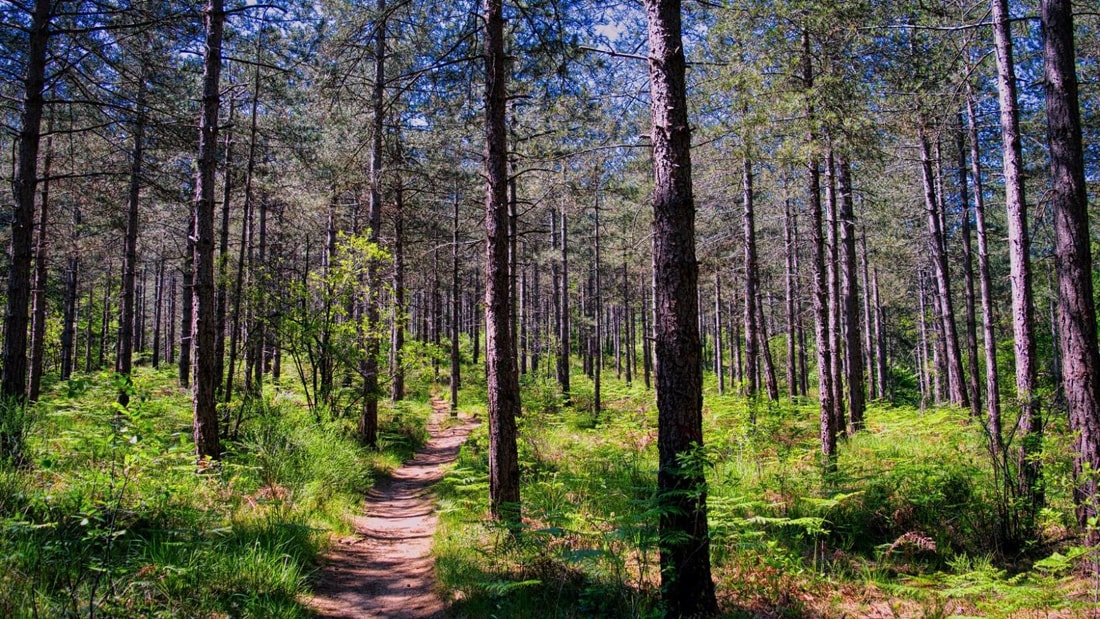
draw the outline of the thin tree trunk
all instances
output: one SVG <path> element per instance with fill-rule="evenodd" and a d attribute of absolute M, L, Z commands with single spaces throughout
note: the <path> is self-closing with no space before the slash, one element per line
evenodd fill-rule
<path fill-rule="evenodd" d="M 112 273 L 112 265 L 108 262 L 108 268 L 104 284 L 103 309 L 103 313 L 101 317 L 100 344 L 98 354 L 98 358 L 97 369 L 101 369 L 105 364 L 105 358 L 108 345 L 108 336 L 110 321 L 110 297 Z"/>
<path fill-rule="evenodd" d="M 154 368 L 158 368 L 161 358 L 162 309 L 164 282 L 164 262 L 163 259 L 158 262 L 155 281 L 154 320 L 153 347 L 153 353 L 152 362 Z"/>
<path fill-rule="evenodd" d="M 143 170 L 145 119 L 145 103 L 147 88 L 145 82 L 145 68 L 144 63 L 138 80 L 133 129 L 133 138 L 127 208 L 127 219 L 124 241 L 124 252 L 118 335 L 118 350 L 115 369 L 124 381 L 117 398 L 119 405 L 128 407 L 132 368 L 133 338 L 135 326 L 135 283 L 137 263 L 137 243 L 139 232 L 139 210 Z"/>
<path fill-rule="evenodd" d="M 369 330 L 365 338 L 364 358 L 360 368 L 363 378 L 363 406 L 358 427 L 360 440 L 372 448 L 377 448 L 379 379 L 378 357 L 380 342 L 377 334 L 380 320 L 381 286 L 380 264 L 372 257 L 368 261 L 365 305 L 366 323 Z M 372 130 L 370 148 L 370 184 L 368 222 L 368 238 L 371 243 L 379 244 L 381 223 L 382 198 L 381 194 L 382 142 L 385 110 L 384 103 L 386 41 L 387 21 L 385 0 L 377 0 L 377 13 L 375 26 L 374 79 L 372 94 Z"/>
<path fill-rule="evenodd" d="M 71 251 L 67 263 L 64 281 L 65 291 L 63 304 L 64 308 L 64 321 L 61 339 L 61 380 L 69 380 L 76 366 L 76 333 L 79 273 L 79 259 L 75 251 Z M 79 207 L 74 207 L 74 220 L 79 220 Z M 87 309 L 89 325 L 91 314 L 91 303 Z"/>
<path fill-rule="evenodd" d="M 796 353 L 796 313 L 795 284 L 796 272 L 794 261 L 795 247 L 792 234 L 793 218 L 790 201 L 788 198 L 785 202 L 784 223 L 784 238 L 786 267 L 785 280 L 785 297 L 787 336 L 786 340 L 787 362 L 786 366 L 787 372 L 788 395 L 792 399 L 799 395 L 799 384 Z"/>
<path fill-rule="evenodd" d="M 770 338 L 763 306 L 762 295 L 757 294 L 755 302 L 758 326 L 759 346 L 763 366 L 764 382 L 769 398 L 772 402 L 779 402 L 779 391 L 776 371 L 769 344 Z"/>
<path fill-rule="evenodd" d="M 601 256 L 600 249 L 600 221 L 599 216 L 600 210 L 598 188 L 598 182 L 594 202 L 594 260 L 593 271 L 594 299 L 593 307 L 595 320 L 594 325 L 594 336 L 595 342 L 594 351 L 594 396 L 593 403 L 594 423 L 598 421 L 601 410 L 601 377 L 603 362 L 602 319 Z"/>
<path fill-rule="evenodd" d="M 718 388 L 718 394 L 723 395 L 725 391 L 725 376 L 723 364 L 724 345 L 722 338 L 723 322 L 721 288 L 721 279 L 720 270 L 716 268 L 714 279 L 714 290 L 715 294 L 714 311 L 714 327 L 716 336 L 715 343 L 715 373 L 717 378 Z"/>
<path fill-rule="evenodd" d="M 186 245 L 186 254 L 183 261 L 181 315 L 180 327 L 180 353 L 178 363 L 178 376 L 181 387 L 188 389 L 191 385 L 191 368 L 192 364 L 194 309 L 194 257 L 195 247 L 193 231 L 195 227 L 196 208 L 192 205 L 191 214 L 189 218 L 188 237 Z"/>
<path fill-rule="evenodd" d="M 395 185 L 394 206 L 394 268 L 393 283 L 394 289 L 390 364 L 391 386 L 391 402 L 403 401 L 405 395 L 404 347 L 407 316 L 405 282 L 404 229 L 404 185 L 400 181 Z"/>
<path fill-rule="evenodd" d="M 650 287 L 642 285 L 642 328 L 643 350 L 643 377 L 645 388 L 648 391 L 651 387 L 652 359 L 652 354 L 651 343 L 653 339 L 652 332 L 652 324 L 651 320 L 652 312 L 648 291 Z"/>
<path fill-rule="evenodd" d="M 1020 438 L 1016 453 L 1019 470 L 1018 489 L 1025 501 L 1022 528 L 1025 532 L 1033 530 L 1038 511 L 1044 502 L 1039 455 L 1042 439 L 1042 417 L 1036 390 L 1037 385 L 1036 350 L 1033 301 L 1024 181 L 1024 171 L 1010 24 L 1007 0 L 991 0 L 998 80 L 1009 251 L 1017 399 L 1019 410 L 1016 433 Z"/>
<path fill-rule="evenodd" d="M 570 401 L 570 343 L 568 267 L 568 248 L 567 217 L 563 207 L 560 222 L 561 275 L 560 298 L 559 348 L 557 364 L 558 383 L 561 390 L 564 404 L 569 405 Z"/>
<path fill-rule="evenodd" d="M 878 271 L 874 268 L 872 281 L 873 291 L 873 301 L 875 317 L 875 330 L 874 337 L 877 347 L 876 356 L 877 369 L 876 376 L 878 383 L 877 390 L 881 397 L 889 399 L 888 386 L 888 368 L 885 320 L 884 309 L 881 303 L 878 281 Z"/>
<path fill-rule="evenodd" d="M 697 269 L 694 238 L 694 205 L 691 180 L 690 137 L 687 113 L 685 77 L 686 64 L 681 36 L 681 9 L 679 0 L 645 0 L 648 28 L 653 158 L 655 171 L 653 245 L 659 462 L 658 483 L 660 507 L 659 527 L 662 594 L 667 617 L 715 615 L 718 611 L 710 568 L 709 537 L 706 503 L 706 481 L 701 463 L 685 467 L 681 457 L 702 447 L 702 387 L 697 302 Z"/>
<path fill-rule="evenodd" d="M 871 400 L 875 400 L 884 396 L 878 390 L 878 383 L 876 373 L 877 366 L 874 356 L 875 346 L 872 334 L 872 326 L 874 319 L 872 312 L 868 257 L 866 239 L 866 223 L 864 219 L 861 223 L 860 245 L 861 257 L 861 290 L 863 307 L 864 351 L 864 366 L 868 372 L 866 380 Z"/>
<path fill-rule="evenodd" d="M 852 192 L 850 162 L 842 155 L 838 161 L 840 243 L 842 247 L 841 290 L 847 378 L 848 409 L 851 435 L 863 429 L 865 405 L 864 357 L 861 336 L 855 233 L 855 219 Z"/>
<path fill-rule="evenodd" d="M 50 193 L 50 179 L 52 163 L 52 137 L 48 137 L 46 145 L 46 151 L 43 164 L 43 179 L 41 183 L 39 218 L 35 251 L 34 284 L 32 295 L 32 315 L 30 369 L 27 399 L 32 402 L 38 400 L 40 391 L 45 347 L 46 323 L 46 290 L 48 274 L 48 253 L 49 249 L 48 232 Z"/>
<path fill-rule="evenodd" d="M 1043 30 L 1047 120 L 1051 177 L 1051 205 L 1054 215 L 1058 296 L 1058 328 L 1063 359 L 1062 372 L 1071 430 L 1074 434 L 1074 498 L 1078 523 L 1086 533 L 1085 540 L 1088 546 L 1100 545 L 1100 533 L 1094 523 L 1097 516 L 1098 481 L 1095 472 L 1100 470 L 1100 355 L 1098 351 L 1088 215 L 1087 190 L 1082 144 L 1078 84 L 1076 75 L 1072 7 L 1068 0 L 1042 0 L 1040 4 Z"/>
<path fill-rule="evenodd" d="M 826 469 L 830 471 L 835 470 L 836 464 L 837 430 L 835 414 L 831 340 L 829 333 L 829 288 L 826 261 L 823 214 L 821 201 L 820 164 L 816 156 L 812 156 L 807 166 L 808 193 L 807 197 L 810 207 L 813 260 L 813 292 L 820 409 L 820 437 Z M 810 43 L 808 30 L 802 30 L 802 56 L 803 86 L 807 91 L 814 86 L 810 52 Z M 816 145 L 817 138 L 811 130 L 806 141 L 812 146 Z M 813 118 L 813 107 L 807 103 L 807 115 Z"/>
<path fill-rule="evenodd" d="M 216 411 L 215 390 L 220 377 L 215 374 L 215 341 L 216 313 L 214 289 L 214 194 L 215 186 L 218 110 L 220 99 L 219 82 L 221 66 L 221 47 L 225 16 L 221 0 L 208 0 L 204 12 L 206 31 L 202 108 L 199 124 L 199 150 L 195 200 L 195 289 L 196 305 L 195 336 L 196 364 L 194 398 L 194 439 L 197 457 L 218 459 L 222 455 Z"/>
<path fill-rule="evenodd" d="M 742 160 L 743 241 L 745 266 L 744 289 L 744 307 L 745 353 L 745 371 L 744 394 L 750 398 L 755 398 L 759 391 L 759 376 L 758 367 L 759 351 L 758 344 L 760 340 L 757 328 L 755 301 L 757 294 L 758 277 L 757 272 L 755 234 L 753 204 L 753 184 L 752 165 L 748 155 L 743 155 Z"/>
<path fill-rule="evenodd" d="M 827 335 L 830 349 L 831 397 L 834 419 L 833 423 L 835 431 L 838 435 L 844 432 L 846 427 L 844 402 L 843 363 L 841 343 L 839 269 L 837 217 L 836 163 L 832 148 L 827 139 L 824 159 L 825 183 L 824 244 L 827 291 L 827 316 L 828 324 Z"/>
<path fill-rule="evenodd" d="M 217 391 L 221 390 L 223 386 L 222 380 L 225 373 L 225 355 L 227 316 L 228 310 L 230 202 L 233 178 L 233 131 L 235 108 L 235 99 L 231 96 L 228 105 L 227 127 L 224 144 L 225 158 L 224 162 L 221 213 L 221 225 L 219 233 L 218 276 L 216 291 L 216 314 L 215 371 L 218 378 Z M 158 276 L 158 291 L 160 287 L 160 280 Z"/>
<path fill-rule="evenodd" d="M 451 289 L 452 317 L 450 327 L 450 394 L 451 398 L 450 409 L 452 416 L 457 415 L 459 403 L 459 390 L 461 383 L 461 374 L 459 340 L 459 269 L 458 254 L 459 238 L 458 234 L 459 218 L 459 196 L 456 190 L 453 203 L 451 262 Z"/>
<path fill-rule="evenodd" d="M 956 143 L 958 161 L 957 168 L 961 209 L 962 265 L 964 283 L 966 334 L 969 384 L 969 399 L 972 419 L 978 419 L 981 415 L 981 388 L 979 374 L 975 292 L 973 272 L 973 256 L 971 236 L 971 220 L 968 193 L 968 174 L 966 162 L 965 136 L 963 131 L 961 118 L 957 118 Z"/>
<path fill-rule="evenodd" d="M 932 158 L 928 139 L 922 127 L 918 129 L 921 155 L 921 167 L 929 236 L 930 258 L 934 268 L 938 306 L 935 312 L 939 318 L 944 354 L 943 363 L 946 369 L 948 392 L 950 403 L 965 408 L 970 406 L 966 389 L 950 285 L 951 280 L 946 253 L 946 245 L 942 223 L 942 195 L 937 194 Z"/>

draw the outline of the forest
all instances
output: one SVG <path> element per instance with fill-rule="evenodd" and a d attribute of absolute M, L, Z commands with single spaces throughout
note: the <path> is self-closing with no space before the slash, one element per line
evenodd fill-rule
<path fill-rule="evenodd" d="M 1100 617 L 1100 380 L 1092 216 L 1100 183 L 1100 4 L 1095 0 L 629 0 L 202 0 L 5 0 L 0 6 L 0 166 L 3 328 L 0 367 L 0 617 Z M 404 562 L 372 559 L 363 518 L 405 502 L 429 524 L 395 544 L 425 540 L 415 579 L 430 610 L 384 593 Z M 370 576 L 348 580 L 352 560 Z"/>

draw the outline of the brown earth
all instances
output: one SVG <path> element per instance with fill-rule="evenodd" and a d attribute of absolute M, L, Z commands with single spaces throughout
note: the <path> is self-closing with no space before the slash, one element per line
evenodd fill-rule
<path fill-rule="evenodd" d="M 309 602 L 319 617 L 350 619 L 415 619 L 445 617 L 446 606 L 435 590 L 434 560 L 430 553 L 432 540 L 438 521 L 430 488 L 442 477 L 445 466 L 456 459 L 460 447 L 477 421 L 463 417 L 447 428 L 448 403 L 433 399 L 433 412 L 428 427 L 431 439 L 416 455 L 369 492 L 363 513 L 355 518 L 353 535 L 338 541 L 326 556 L 314 589 L 314 596 Z"/>

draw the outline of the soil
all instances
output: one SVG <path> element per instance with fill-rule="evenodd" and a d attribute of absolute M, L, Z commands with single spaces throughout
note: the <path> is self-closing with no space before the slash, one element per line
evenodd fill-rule
<path fill-rule="evenodd" d="M 430 553 L 433 536 L 438 522 L 431 488 L 442 476 L 445 467 L 456 459 L 460 447 L 477 421 L 465 418 L 447 424 L 449 411 L 447 402 L 433 399 L 433 412 L 428 427 L 430 439 L 414 458 L 397 469 L 390 478 L 380 481 L 367 496 L 363 513 L 354 520 L 355 534 L 338 541 L 325 557 L 310 604 L 319 617 L 349 619 L 417 619 L 446 617 L 446 606 L 435 590 L 434 560 Z"/>

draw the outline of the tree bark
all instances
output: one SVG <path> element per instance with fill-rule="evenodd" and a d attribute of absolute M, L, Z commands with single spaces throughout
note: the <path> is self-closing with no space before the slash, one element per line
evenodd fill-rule
<path fill-rule="evenodd" d="M 745 344 L 744 365 L 745 371 L 744 394 L 750 398 L 756 397 L 759 391 L 759 343 L 760 339 L 757 327 L 755 300 L 757 296 L 758 274 L 756 255 L 755 230 L 753 204 L 753 182 L 752 163 L 747 155 L 743 155 L 742 162 L 743 241 L 745 274 L 744 281 L 744 332 Z"/>
<path fill-rule="evenodd" d="M 1017 435 L 1021 438 L 1015 455 L 1019 469 L 1018 489 L 1025 502 L 1023 532 L 1035 527 L 1033 521 L 1044 501 L 1038 455 L 1041 448 L 1042 418 L 1036 391 L 1037 383 L 1036 350 L 1031 270 L 1029 263 L 1029 238 L 1024 187 L 1024 174 L 1016 81 L 1007 0 L 991 0 L 996 58 L 1008 233 L 1017 399 L 1020 412 L 1017 421 Z"/>
<path fill-rule="evenodd" d="M 658 408 L 659 498 L 662 505 L 658 524 L 663 601 L 668 618 L 716 614 L 717 604 L 711 575 L 704 471 L 701 463 L 686 466 L 681 457 L 702 447 L 702 380 L 698 323 L 697 268 L 694 235 L 694 205 L 691 180 L 690 135 L 687 112 L 685 75 L 686 65 L 681 35 L 681 6 L 679 0 L 645 0 L 648 28 L 653 157 L 655 171 L 653 238 L 657 404 Z"/>
<path fill-rule="evenodd" d="M 1076 74 L 1072 6 L 1068 0 L 1042 0 L 1040 4 L 1042 23 L 1047 118 L 1051 179 L 1051 206 L 1054 213 L 1056 267 L 1058 284 L 1058 328 L 1062 354 L 1062 376 L 1071 429 L 1074 435 L 1074 498 L 1078 523 L 1086 533 L 1086 545 L 1096 546 L 1100 541 L 1097 527 L 1089 524 L 1097 515 L 1098 481 L 1095 473 L 1100 470 L 1100 355 L 1098 351 L 1088 215 L 1087 191 L 1082 142 L 1078 85 Z"/>
<path fill-rule="evenodd" d="M 969 407 L 969 399 L 967 395 L 950 285 L 950 275 L 947 258 L 941 209 L 942 196 L 937 195 L 935 178 L 929 142 L 922 126 L 918 131 L 918 139 L 920 143 L 922 176 L 929 237 L 930 259 L 933 264 L 936 284 L 937 313 L 939 317 L 948 387 L 948 398 L 952 404 L 962 407 Z"/>
<path fill-rule="evenodd" d="M 842 322 L 845 345 L 845 359 L 850 434 L 863 429 L 865 406 L 864 358 L 861 337 L 858 276 L 857 272 L 855 220 L 852 190 L 850 162 L 843 156 L 839 156 L 838 164 L 840 244 L 842 248 L 841 281 L 841 294 L 843 318 Z"/>
<path fill-rule="evenodd" d="M 10 261 L 4 331 L 3 358 L 3 373 L 0 382 L 0 397 L 21 401 L 26 398 L 27 374 L 27 341 L 29 296 L 31 285 L 31 268 L 38 158 L 44 102 L 44 89 L 51 14 L 50 0 L 35 0 L 29 32 L 29 50 L 23 87 L 23 100 L 15 176 L 13 182 L 14 211 L 11 224 Z M 22 453 L 16 453 L 22 440 L 22 436 L 10 436 L 0 433 L 0 458 L 19 459 Z"/>
<path fill-rule="evenodd" d="M 829 286 L 827 273 L 820 179 L 820 162 L 814 154 L 807 163 L 808 199 L 810 207 L 813 269 L 813 307 L 815 319 L 815 336 L 817 356 L 821 447 L 827 471 L 835 470 L 836 464 L 837 430 L 833 398 L 834 391 L 832 365 L 833 361 L 829 325 Z M 810 54 L 810 41 L 808 31 L 802 30 L 802 68 L 803 88 L 808 92 L 813 86 L 813 73 Z M 812 147 L 816 147 L 817 137 L 811 129 L 806 139 Z M 807 117 L 813 118 L 813 106 L 807 103 Z"/>
<path fill-rule="evenodd" d="M 560 220 L 561 279 L 560 294 L 559 349 L 557 364 L 557 373 L 559 386 L 562 392 L 563 404 L 570 405 L 570 322 L 568 272 L 568 251 L 567 218 L 563 207 Z"/>
<path fill-rule="evenodd" d="M 796 309 L 795 286 L 796 271 L 794 261 L 795 247 L 792 234 L 793 228 L 793 216 L 790 202 L 788 198 L 785 202 L 784 221 L 784 240 L 786 268 L 785 278 L 785 299 L 787 335 L 786 339 L 788 396 L 792 399 L 799 395 L 799 384 L 797 363 L 796 340 Z"/>
<path fill-rule="evenodd" d="M 46 151 L 43 164 L 43 178 L 41 184 L 39 218 L 35 252 L 34 283 L 32 295 L 32 314 L 30 371 L 27 397 L 29 401 L 37 401 L 40 391 L 44 359 L 46 327 L 46 290 L 48 275 L 48 253 L 49 249 L 48 232 L 50 193 L 50 179 L 52 163 L 52 138 L 47 138 Z"/>
<path fill-rule="evenodd" d="M 961 118 L 957 118 L 956 133 L 957 169 L 960 196 L 962 248 L 962 266 L 964 287 L 968 382 L 971 417 L 977 420 L 981 415 L 981 390 L 979 374 L 976 311 L 976 301 L 973 272 L 972 226 L 968 194 L 968 175 L 966 159 L 965 137 L 962 126 Z"/>
<path fill-rule="evenodd" d="M 359 424 L 360 441 L 372 448 L 377 448 L 379 383 L 378 378 L 379 330 L 381 294 L 381 275 L 378 260 L 372 257 L 368 260 L 365 305 L 366 330 L 364 358 L 360 369 L 363 380 L 362 392 L 363 404 Z M 370 151 L 370 185 L 368 219 L 368 238 L 371 243 L 378 244 L 380 236 L 382 200 L 381 190 L 382 150 L 385 111 L 384 103 L 387 12 L 386 0 L 377 0 L 374 49 L 374 82 L 372 92 L 372 119 Z"/>
<path fill-rule="evenodd" d="M 453 202 L 451 257 L 451 292 L 452 314 L 450 329 L 450 411 L 453 417 L 457 415 L 459 403 L 459 389 L 461 385 L 461 375 L 459 337 L 459 323 L 458 319 L 459 309 L 459 254 L 458 250 L 459 242 L 459 196 L 456 190 Z"/>
<path fill-rule="evenodd" d="M 79 203 L 73 206 L 73 220 L 71 236 L 72 242 L 67 262 L 64 279 L 65 292 L 64 297 L 64 320 L 61 339 L 61 380 L 68 380 L 71 376 L 76 367 L 76 330 L 78 297 L 79 269 L 80 264 L 76 244 L 81 229 L 81 213 Z M 91 303 L 86 309 L 88 326 L 91 326 Z M 86 351 L 90 351 L 90 331 L 86 340 Z"/>
<path fill-rule="evenodd" d="M 504 21 L 501 0 L 484 0 L 485 21 L 486 123 L 486 294 L 487 379 L 490 449 L 489 459 L 490 511 L 494 517 L 510 525 L 518 525 L 521 517 L 516 426 L 516 418 L 520 412 L 520 396 L 511 339 L 509 277 L 508 165 L 506 115 L 507 93 L 506 88 L 507 74 L 504 44 Z"/>
<path fill-rule="evenodd" d="M 178 376 L 181 387 L 186 388 L 191 388 L 193 342 L 195 305 L 194 298 L 194 290 L 195 247 L 194 234 L 196 213 L 194 203 L 192 205 L 189 222 L 186 246 L 186 254 L 183 261 L 180 333 L 180 353 L 178 363 Z"/>
<path fill-rule="evenodd" d="M 228 106 L 227 127 L 224 144 L 225 160 L 223 170 L 223 179 L 221 213 L 221 226 L 219 231 L 218 276 L 216 291 L 216 335 L 215 372 L 218 377 L 217 390 L 222 389 L 222 377 L 224 377 L 227 316 L 228 312 L 230 201 L 233 177 L 233 130 L 235 106 L 235 99 L 231 96 Z M 158 278 L 158 291 L 160 284 L 160 278 Z"/>
<path fill-rule="evenodd" d="M 394 200 L 394 267 L 393 282 L 394 290 L 390 363 L 391 385 L 391 402 L 403 401 L 405 395 L 404 349 L 407 315 L 405 281 L 404 230 L 404 185 L 400 181 L 395 185 Z"/>
<path fill-rule="evenodd" d="M 135 327 L 135 284 L 137 264 L 137 244 L 139 232 L 139 211 L 143 173 L 146 87 L 144 74 L 146 70 L 143 62 L 138 82 L 133 124 L 133 137 L 127 207 L 127 216 L 124 240 L 124 251 L 118 335 L 118 351 L 116 359 L 115 371 L 122 376 L 123 384 L 119 391 L 117 401 L 123 407 L 128 406 L 130 389 L 132 384 L 131 374 L 132 370 L 133 339 Z"/>
<path fill-rule="evenodd" d="M 199 122 L 199 150 L 195 200 L 195 295 L 196 299 L 195 336 L 196 365 L 194 395 L 194 439 L 197 457 L 217 459 L 222 456 L 215 403 L 216 385 L 220 378 L 215 373 L 215 326 L 216 312 L 214 288 L 214 202 L 218 117 L 220 98 L 219 86 L 221 65 L 221 49 L 225 17 L 222 0 L 207 0 L 204 12 L 206 35 L 201 116 Z"/>

